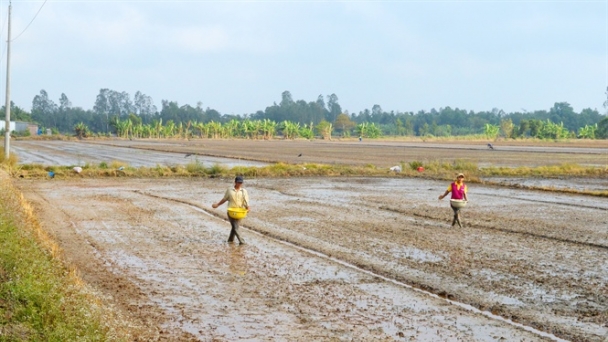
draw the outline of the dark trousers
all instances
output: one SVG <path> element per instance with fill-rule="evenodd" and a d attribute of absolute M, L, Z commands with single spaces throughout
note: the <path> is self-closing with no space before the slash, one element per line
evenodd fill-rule
<path fill-rule="evenodd" d="M 454 210 L 454 215 L 452 225 L 453 227 L 457 222 L 460 228 L 461 227 L 462 229 L 461 221 L 460 223 L 460 218 L 459 214 L 460 208 L 456 208 L 452 206 L 450 207 Z"/>
<path fill-rule="evenodd" d="M 234 219 L 229 216 L 228 217 L 228 218 L 232 228 L 229 237 L 228 242 L 234 242 L 234 238 L 236 237 L 238 239 L 239 243 L 243 244 L 245 243 L 244 239 L 240 236 L 239 230 L 240 220 Z"/>

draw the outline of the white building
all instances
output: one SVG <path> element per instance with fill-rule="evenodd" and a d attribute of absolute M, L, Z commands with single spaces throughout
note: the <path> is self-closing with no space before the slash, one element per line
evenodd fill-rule
<path fill-rule="evenodd" d="M 34 124 L 28 122 L 16 121 L 10 121 L 10 131 L 21 132 L 29 130 L 31 135 L 37 135 L 38 133 L 38 126 Z M 0 129 L 4 129 L 5 127 L 5 121 L 4 121 L 0 123 Z"/>

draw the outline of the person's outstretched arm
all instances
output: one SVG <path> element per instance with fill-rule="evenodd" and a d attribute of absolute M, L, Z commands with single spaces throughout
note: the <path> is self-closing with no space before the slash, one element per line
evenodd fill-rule
<path fill-rule="evenodd" d="M 212 204 L 213 209 L 218 207 L 224 203 L 229 199 L 229 195 L 230 189 L 228 189 L 225 194 L 223 198 L 219 202 Z"/>
<path fill-rule="evenodd" d="M 213 203 L 212 206 L 214 208 L 216 208 L 220 206 L 227 201 L 225 200 L 227 199 L 222 199 L 222 200 L 216 203 Z"/>

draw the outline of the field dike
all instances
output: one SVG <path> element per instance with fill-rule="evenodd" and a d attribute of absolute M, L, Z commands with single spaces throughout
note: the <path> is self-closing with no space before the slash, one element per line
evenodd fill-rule
<path fill-rule="evenodd" d="M 31 206 L 14 186 L 8 174 L 0 170 L 0 340 L 47 340 L 126 341 L 133 340 L 138 333 L 138 328 L 110 306 L 105 304 L 103 296 L 84 283 L 75 268 L 65 265 L 62 259 L 63 252 L 56 242 L 40 225 Z"/>

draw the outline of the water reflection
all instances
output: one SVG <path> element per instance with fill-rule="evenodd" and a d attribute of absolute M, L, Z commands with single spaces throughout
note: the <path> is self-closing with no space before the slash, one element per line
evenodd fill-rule
<path fill-rule="evenodd" d="M 247 260 L 245 257 L 245 250 L 244 246 L 240 246 L 235 244 L 231 244 L 228 252 L 229 256 L 228 261 L 229 265 L 229 269 L 231 273 L 237 275 L 242 276 L 246 274 L 248 269 L 248 265 Z"/>

